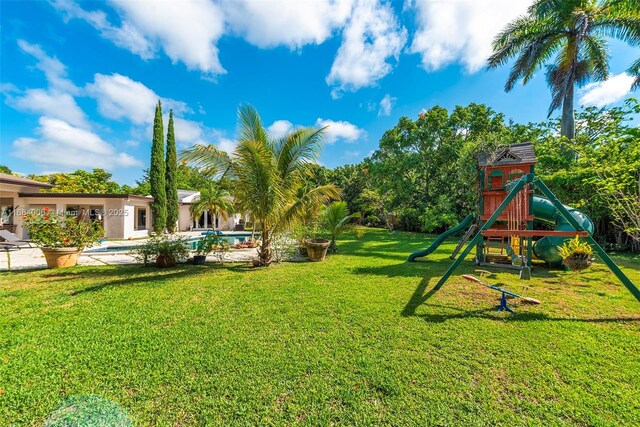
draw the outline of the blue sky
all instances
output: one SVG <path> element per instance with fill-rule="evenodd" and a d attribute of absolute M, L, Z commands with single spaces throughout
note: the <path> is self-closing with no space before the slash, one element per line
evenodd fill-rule
<path fill-rule="evenodd" d="M 172 107 L 177 118 L 176 133 L 180 149 L 196 143 L 213 143 L 227 150 L 233 149 L 237 106 L 244 101 L 255 106 L 274 135 L 298 125 L 329 125 L 326 146 L 320 162 L 328 167 L 357 162 L 377 148 L 380 136 L 404 115 L 411 117 L 437 104 L 450 108 L 472 102 L 486 103 L 515 121 L 544 121 L 550 96 L 541 73 L 526 86 L 518 86 L 508 95 L 502 91 L 508 68 L 486 72 L 484 65 L 494 33 L 525 10 L 528 1 L 502 0 L 394 2 L 351 0 L 217 2 L 210 0 L 183 2 L 153 2 L 112 0 L 105 3 L 58 0 L 51 2 L 3 2 L 1 18 L 1 163 L 20 173 L 42 173 L 102 167 L 112 172 L 118 182 L 131 184 L 148 164 L 154 101 L 161 97 L 166 112 Z M 611 79 L 579 90 L 578 103 L 596 105 L 614 105 L 627 97 L 631 79 L 623 72 L 640 54 L 640 50 L 611 42 Z"/>

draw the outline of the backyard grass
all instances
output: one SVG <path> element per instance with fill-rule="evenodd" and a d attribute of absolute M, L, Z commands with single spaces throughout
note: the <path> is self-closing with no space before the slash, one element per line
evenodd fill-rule
<path fill-rule="evenodd" d="M 404 263 L 407 255 L 434 240 L 421 235 L 374 230 L 359 239 L 347 235 L 339 244 L 340 253 L 321 263 L 286 263 L 259 270 L 241 266 L 186 266 L 165 270 L 136 266 L 80 267 L 55 271 L 12 272 L 0 275 L 0 425 L 40 425 L 67 396 L 98 395 L 118 403 L 139 426 L 236 425 L 585 425 L 606 426 L 637 425 L 640 415 L 640 305 L 600 261 L 581 274 L 536 269 L 530 282 L 519 281 L 514 273 L 501 271 L 491 280 L 542 301 L 542 305 L 532 306 L 511 302 L 515 315 L 495 311 L 499 294 L 460 279 L 459 274 L 474 272 L 470 259 L 439 292 L 430 292 L 438 277 L 446 270 L 455 241 L 449 241 L 425 262 Z M 640 257 L 613 256 L 635 284 L 640 285 Z"/>

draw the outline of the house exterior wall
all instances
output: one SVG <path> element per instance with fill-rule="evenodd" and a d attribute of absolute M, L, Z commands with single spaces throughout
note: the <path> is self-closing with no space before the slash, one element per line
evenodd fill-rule
<path fill-rule="evenodd" d="M 107 239 L 123 239 L 147 237 L 151 228 L 151 223 L 150 202 L 143 200 L 128 200 L 117 198 L 100 197 L 90 198 L 71 198 L 69 197 L 59 198 L 31 196 L 27 198 L 18 199 L 21 208 L 27 209 L 42 209 L 46 207 L 57 212 L 65 212 L 67 206 L 78 206 L 79 208 L 88 210 L 92 206 L 101 206 L 103 209 L 103 222 L 104 234 Z M 135 207 L 144 207 L 147 212 L 147 227 L 142 230 L 135 230 Z M 21 222 L 16 233 L 20 237 L 27 238 L 26 231 Z"/>
<path fill-rule="evenodd" d="M 123 238 L 127 239 L 134 238 L 141 238 L 149 236 L 150 231 L 152 228 L 151 211 L 149 202 L 129 200 L 123 202 L 123 211 L 125 212 L 123 224 L 124 227 L 123 232 Z M 137 219 L 136 215 L 136 208 L 143 208 L 146 212 L 146 226 L 144 229 L 136 230 L 136 224 Z"/>
<path fill-rule="evenodd" d="M 12 218 L 12 222 L 16 227 L 15 234 L 22 238 L 26 238 L 20 211 L 25 208 L 26 201 L 19 197 L 19 193 L 24 192 L 32 191 L 34 190 L 33 186 L 27 186 L 15 184 L 2 183 L 0 186 L 0 198 L 13 200 L 12 205 L 15 213 Z"/>
<path fill-rule="evenodd" d="M 182 204 L 179 206 L 179 210 L 178 231 L 190 231 L 192 224 L 192 220 L 190 210 L 190 204 Z"/>

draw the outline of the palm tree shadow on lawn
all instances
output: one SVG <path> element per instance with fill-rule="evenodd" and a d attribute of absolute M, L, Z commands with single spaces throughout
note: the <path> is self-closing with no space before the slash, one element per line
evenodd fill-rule
<path fill-rule="evenodd" d="M 93 283 L 89 286 L 84 286 L 70 292 L 69 295 L 76 296 L 87 293 L 97 292 L 110 287 L 127 286 L 140 286 L 159 285 L 168 280 L 183 279 L 208 273 L 214 271 L 224 270 L 239 273 L 245 273 L 255 269 L 247 264 L 236 264 L 222 265 L 209 263 L 203 266 L 194 266 L 186 264 L 180 264 L 174 268 L 162 269 L 151 266 L 133 265 L 124 267 L 120 266 L 108 269 L 100 268 L 96 270 L 80 267 L 67 270 L 53 270 L 46 276 L 47 282 L 72 280 L 76 279 Z"/>

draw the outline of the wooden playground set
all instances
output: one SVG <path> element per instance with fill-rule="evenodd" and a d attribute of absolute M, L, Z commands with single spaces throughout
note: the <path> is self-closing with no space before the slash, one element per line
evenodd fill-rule
<path fill-rule="evenodd" d="M 518 271 L 521 279 L 529 279 L 534 261 L 550 267 L 561 267 L 563 262 L 558 250 L 567 239 L 578 236 L 589 244 L 607 266 L 633 295 L 640 302 L 640 291 L 620 269 L 593 238 L 594 225 L 588 216 L 576 209 L 562 204 L 543 182 L 535 176 L 536 157 L 531 143 L 519 143 L 496 152 L 478 156 L 478 178 L 479 202 L 477 215 L 470 214 L 457 226 L 438 236 L 431 246 L 424 250 L 414 252 L 407 260 L 411 262 L 431 254 L 449 235 L 467 229 L 450 257 L 454 261 L 435 286 L 436 291 L 442 286 L 475 247 L 475 265 L 514 269 Z M 470 275 L 462 275 L 466 279 L 502 292 L 500 309 L 510 311 L 506 305 L 506 296 L 519 297 L 534 303 L 539 302 L 491 285 Z M 485 274 L 486 270 L 477 270 Z"/>

